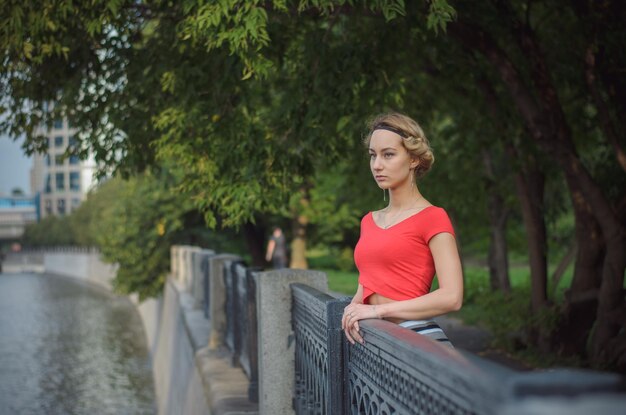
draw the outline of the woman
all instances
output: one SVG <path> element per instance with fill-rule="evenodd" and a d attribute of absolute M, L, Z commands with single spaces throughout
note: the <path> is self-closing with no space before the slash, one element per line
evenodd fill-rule
<path fill-rule="evenodd" d="M 442 208 L 432 205 L 419 191 L 416 181 L 429 171 L 434 161 L 432 150 L 420 126 L 412 119 L 401 114 L 393 113 L 377 117 L 371 124 L 369 133 L 365 140 L 370 156 L 370 168 L 378 186 L 389 193 L 389 203 L 386 208 L 366 214 L 361 222 L 361 236 L 355 248 L 355 262 L 359 271 L 359 285 L 351 302 L 344 310 L 342 327 L 348 340 L 353 344 L 357 342 L 364 343 L 359 331 L 359 320 L 374 318 L 385 319 L 451 346 L 449 341 L 439 326 L 429 319 L 461 308 L 463 294 L 463 284 L 461 266 L 453 229 L 447 214 Z M 440 288 L 430 292 L 431 285 L 436 272 Z"/>

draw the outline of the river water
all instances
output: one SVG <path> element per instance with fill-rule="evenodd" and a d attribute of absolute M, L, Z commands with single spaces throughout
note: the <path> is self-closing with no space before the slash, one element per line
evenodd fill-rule
<path fill-rule="evenodd" d="M 0 415 L 26 414 L 154 414 L 156 410 L 151 366 L 141 319 L 131 303 L 125 298 L 115 296 L 98 287 L 63 277 L 25 273 L 21 274 L 0 274 Z"/>

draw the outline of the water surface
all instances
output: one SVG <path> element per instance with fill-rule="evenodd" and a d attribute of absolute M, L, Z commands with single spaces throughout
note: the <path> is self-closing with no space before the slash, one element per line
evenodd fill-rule
<path fill-rule="evenodd" d="M 103 289 L 65 277 L 24 273 L 26 274 L 0 274 L 0 414 L 155 414 L 154 388 L 150 362 L 141 320 L 133 305 L 126 298 L 114 296 Z"/>

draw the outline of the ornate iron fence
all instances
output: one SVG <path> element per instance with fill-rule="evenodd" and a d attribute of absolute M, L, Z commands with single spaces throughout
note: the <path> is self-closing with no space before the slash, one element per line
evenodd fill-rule
<path fill-rule="evenodd" d="M 353 414 L 376 415 L 429 414 L 478 414 L 493 415 L 505 413 L 518 414 L 531 403 L 536 410 L 576 397 L 592 402 L 594 394 L 604 393 L 616 402 L 624 402 L 624 379 L 614 374 L 562 369 L 539 373 L 520 373 L 488 361 L 474 355 L 445 347 L 423 336 L 383 320 L 363 320 L 360 325 L 365 344 L 350 345 L 341 335 L 341 315 L 347 301 L 337 300 L 308 286 L 292 284 L 293 303 L 292 318 L 295 340 L 295 381 L 294 407 L 297 414 Z"/>
<path fill-rule="evenodd" d="M 258 400 L 258 366 L 257 329 L 256 285 L 253 275 L 254 269 L 239 266 L 234 270 L 237 277 L 237 292 L 238 308 L 241 313 L 241 319 L 239 327 L 239 334 L 237 338 L 239 342 L 239 363 L 250 380 L 249 393 L 249 398 L 255 402 Z"/>
<path fill-rule="evenodd" d="M 293 303 L 292 322 L 295 335 L 295 369 L 296 383 L 294 401 L 296 413 L 301 414 L 344 414 L 344 400 L 341 392 L 337 394 L 337 390 L 343 390 L 342 357 L 342 333 L 340 329 L 342 309 L 348 304 L 346 300 L 338 300 L 308 286 L 300 284 L 292 284 Z"/>
<path fill-rule="evenodd" d="M 362 322 L 361 328 L 365 343 L 352 345 L 344 341 L 344 363 L 346 378 L 346 405 L 352 414 L 495 414 L 505 393 L 502 389 L 503 381 L 511 371 L 485 372 L 464 358 L 459 352 L 443 347 L 420 335 L 385 321 Z"/>
<path fill-rule="evenodd" d="M 202 262 L 200 267 L 202 284 L 203 298 L 202 305 L 205 318 L 209 319 L 210 301 L 210 279 L 209 259 L 212 254 L 204 254 L 202 260 Z"/>
<path fill-rule="evenodd" d="M 225 306 L 226 310 L 226 321 L 225 344 L 232 353 L 232 364 L 241 366 L 250 382 L 248 392 L 249 399 L 254 402 L 258 402 L 258 363 L 257 330 L 256 287 L 253 275 L 255 269 L 247 268 L 242 261 L 227 261 L 224 267 L 224 280 L 226 296 Z"/>
<path fill-rule="evenodd" d="M 232 365 L 237 363 L 239 355 L 238 343 L 236 338 L 238 331 L 237 326 L 241 320 L 240 311 L 236 305 L 237 280 L 235 277 L 235 269 L 239 264 L 243 265 L 243 263 L 239 261 L 226 261 L 224 265 L 224 276 L 223 274 L 225 290 L 225 306 L 226 328 L 224 337 L 224 341 L 229 350 L 232 352 Z"/>

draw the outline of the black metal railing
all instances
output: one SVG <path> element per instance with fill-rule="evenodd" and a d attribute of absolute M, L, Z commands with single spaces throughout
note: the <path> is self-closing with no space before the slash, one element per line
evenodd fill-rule
<path fill-rule="evenodd" d="M 342 333 L 340 329 L 342 309 L 348 304 L 346 300 L 339 300 L 303 284 L 292 284 L 292 296 L 293 300 L 292 321 L 296 341 L 295 352 L 295 387 L 294 404 L 297 414 L 344 414 L 344 401 L 342 393 L 335 393 L 337 388 L 342 388 L 343 377 L 342 358 Z"/>
<path fill-rule="evenodd" d="M 420 335 L 388 322 L 375 320 L 361 324 L 365 343 L 352 345 L 344 341 L 344 358 L 346 406 L 354 413 L 371 414 L 490 414 L 500 405 L 499 398 L 504 395 L 500 385 L 509 371 L 485 373 L 467 361 L 456 351 L 445 348 Z"/>
<path fill-rule="evenodd" d="M 624 393 L 624 380 L 618 375 L 567 369 L 554 370 L 548 373 L 520 373 L 485 360 L 474 355 L 445 347 L 423 336 L 383 320 L 363 320 L 359 326 L 366 343 L 351 345 L 341 335 L 341 315 L 347 301 L 337 300 L 313 288 L 298 284 L 292 284 L 292 320 L 295 337 L 295 382 L 294 407 L 297 414 L 362 414 L 367 415 L 390 414 L 435 414 L 452 415 L 520 413 L 522 407 L 533 400 L 585 398 L 598 393 L 611 394 L 615 402 L 626 402 L 615 397 Z"/>
<path fill-rule="evenodd" d="M 248 391 L 249 399 L 254 402 L 258 402 L 258 357 L 257 334 L 256 287 L 253 273 L 258 270 L 246 267 L 242 261 L 226 261 L 224 268 L 224 283 L 226 296 L 225 307 L 226 319 L 225 344 L 232 353 L 231 357 L 233 365 L 240 365 L 250 382 Z"/>
<path fill-rule="evenodd" d="M 240 318 L 238 310 L 236 306 L 236 300 L 237 280 L 234 276 L 236 267 L 243 262 L 237 261 L 226 261 L 223 268 L 224 275 L 223 273 L 225 292 L 225 310 L 226 324 L 224 336 L 224 343 L 232 353 L 232 365 L 237 362 L 239 353 L 238 344 L 236 337 L 238 331 L 237 326 L 239 323 Z"/>
<path fill-rule="evenodd" d="M 205 318 L 209 319 L 210 301 L 210 272 L 209 261 L 210 255 L 203 255 L 202 260 L 201 266 L 200 266 L 203 291 L 203 298 L 202 305 Z"/>

